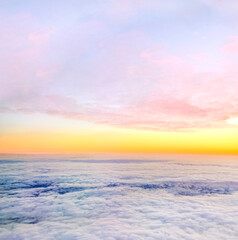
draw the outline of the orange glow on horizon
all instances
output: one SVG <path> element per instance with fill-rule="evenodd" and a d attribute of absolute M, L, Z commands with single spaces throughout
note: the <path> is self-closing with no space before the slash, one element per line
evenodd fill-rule
<path fill-rule="evenodd" d="M 1 136 L 0 141 L 0 153 L 75 153 L 157 153 L 200 154 L 219 154 L 238 155 L 238 141 L 237 134 L 230 130 L 212 130 L 189 132 L 161 132 L 137 130 L 118 130 L 113 132 L 78 133 L 46 133 L 42 132 L 26 133 L 18 133 Z"/>

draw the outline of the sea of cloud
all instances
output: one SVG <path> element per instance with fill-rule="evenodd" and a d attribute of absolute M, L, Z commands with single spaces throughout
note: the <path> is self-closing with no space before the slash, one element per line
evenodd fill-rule
<path fill-rule="evenodd" d="M 49 240 L 104 239 L 108 240 L 147 239 L 176 240 L 180 239 L 193 240 L 238 240 L 238 178 L 237 174 L 238 166 L 237 162 L 212 162 L 202 163 L 190 161 L 141 161 L 119 160 L 104 161 L 96 160 L 51 160 L 47 161 L 35 160 L 0 160 L 0 202 L 0 240 Z"/>

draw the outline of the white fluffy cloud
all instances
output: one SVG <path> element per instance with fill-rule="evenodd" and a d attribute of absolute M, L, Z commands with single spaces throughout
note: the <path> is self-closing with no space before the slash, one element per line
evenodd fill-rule
<path fill-rule="evenodd" d="M 237 239 L 238 233 L 237 229 L 238 211 L 238 180 L 236 172 L 237 164 L 233 163 L 206 163 L 202 164 L 173 161 L 144 162 L 122 161 L 89 161 L 50 161 L 42 163 L 42 161 L 22 161 L 17 162 L 1 161 L 1 178 L 0 239 L 7 240 L 31 239 L 36 240 L 65 239 L 69 240 L 80 239 L 160 239 L 172 240 L 179 239 L 205 239 L 228 240 Z"/>

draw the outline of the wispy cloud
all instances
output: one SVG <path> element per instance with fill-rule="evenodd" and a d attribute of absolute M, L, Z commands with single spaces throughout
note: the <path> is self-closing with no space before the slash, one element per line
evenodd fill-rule
<path fill-rule="evenodd" d="M 180 5 L 178 1 L 172 2 L 153 1 L 149 3 L 145 1 L 117 1 L 106 4 L 101 4 L 94 2 L 79 5 L 85 10 L 80 15 L 76 10 L 70 7 L 72 14 L 68 14 L 69 9 L 65 8 L 65 20 L 63 24 L 54 14 L 50 19 L 46 8 L 47 20 L 40 15 L 41 9 L 36 13 L 36 5 L 28 4 L 29 10 L 20 9 L 17 13 L 9 14 L 5 13 L 2 17 L 4 23 L 0 27 L 5 36 L 1 40 L 3 52 L 0 58 L 1 66 L 1 84 L 0 95 L 2 111 L 38 112 L 72 118 L 122 127 L 168 130 L 177 130 L 189 128 L 210 127 L 221 127 L 226 125 L 225 119 L 232 115 L 236 115 L 238 102 L 237 95 L 238 85 L 236 80 L 237 74 L 235 61 L 237 53 L 237 34 L 230 29 L 231 41 L 227 37 L 227 33 L 215 33 L 205 40 L 192 33 L 198 30 L 202 32 L 204 27 L 196 24 L 197 17 L 187 14 L 186 18 L 190 19 L 197 28 L 192 29 L 189 24 L 183 29 L 180 22 L 176 25 L 176 19 L 167 17 L 173 15 L 180 19 L 185 18 L 184 11 L 188 13 L 209 6 L 214 7 L 227 4 L 221 1 L 216 5 L 214 1 L 201 1 L 196 3 L 196 7 Z M 212 50 L 208 49 L 210 39 L 219 39 Z M 179 34 L 192 38 L 181 42 Z M 56 12 L 63 11 L 63 7 L 60 3 L 56 8 Z M 160 18 L 170 27 L 165 30 Z M 181 34 L 176 33 L 176 26 L 180 28 Z M 152 14 L 153 18 L 146 17 L 148 13 Z M 210 28 L 214 26 L 215 22 L 210 22 Z M 119 16 L 126 17 L 123 21 Z M 91 15 L 90 8 L 95 14 Z M 226 23 L 230 23 L 229 18 Z"/>

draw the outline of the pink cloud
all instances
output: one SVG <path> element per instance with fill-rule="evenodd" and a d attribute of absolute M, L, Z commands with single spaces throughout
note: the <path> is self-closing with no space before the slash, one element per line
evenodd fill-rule
<path fill-rule="evenodd" d="M 55 63 L 51 63 L 51 64 L 46 65 L 43 67 L 38 68 L 36 71 L 36 77 L 37 77 L 43 80 L 44 81 L 49 82 L 54 81 L 54 75 L 58 73 L 60 69 L 60 65 Z"/>
<path fill-rule="evenodd" d="M 209 59 L 209 57 L 206 52 L 198 52 L 200 53 L 190 54 L 189 53 L 188 57 L 195 61 L 201 62 L 202 61 L 208 61 Z"/>
<path fill-rule="evenodd" d="M 163 99 L 150 101 L 144 102 L 142 106 L 140 107 L 143 112 L 154 113 L 167 114 L 172 116 L 175 115 L 181 115 L 187 118 L 190 117 L 205 117 L 208 113 L 208 111 L 197 107 L 193 106 L 186 101 L 181 99 L 176 99 L 171 98 L 167 99 Z"/>
<path fill-rule="evenodd" d="M 76 24 L 66 35 L 55 50 L 53 44 L 47 48 L 48 42 L 52 36 L 52 28 L 35 28 L 27 25 L 23 28 L 10 31 L 9 39 L 18 37 L 19 41 L 5 42 L 10 50 L 14 46 L 14 51 L 4 51 L 4 57 L 1 61 L 2 74 L 0 94 L 1 100 L 1 111 L 18 111 L 28 113 L 38 112 L 68 118 L 72 118 L 120 127 L 151 129 L 176 131 L 199 127 L 217 127 L 224 126 L 224 120 L 227 116 L 238 113 L 238 88 L 236 64 L 230 57 L 218 59 L 220 65 L 216 65 L 206 52 L 195 54 L 187 54 L 180 56 L 168 53 L 164 44 L 153 45 L 147 35 L 141 31 L 124 32 L 104 38 L 99 35 L 105 31 L 105 26 L 97 21 L 91 21 L 80 24 Z M 228 53 L 238 53 L 238 37 L 232 37 L 232 42 L 221 47 L 222 51 Z M 196 70 L 197 64 L 206 60 L 209 70 L 205 72 Z M 92 48 L 93 52 L 88 53 L 85 48 Z M 90 60 L 90 66 L 84 63 Z M 215 65 L 215 70 L 209 66 Z"/>
<path fill-rule="evenodd" d="M 238 54 L 238 36 L 232 36 L 228 37 L 233 41 L 230 42 L 225 44 L 221 47 L 221 51 L 224 53 L 229 54 Z"/>
<path fill-rule="evenodd" d="M 48 40 L 50 36 L 53 32 L 53 28 L 51 27 L 46 27 L 48 28 L 44 28 L 38 29 L 30 33 L 29 32 L 28 39 L 31 41 L 36 45 L 38 45 L 42 44 Z"/>

